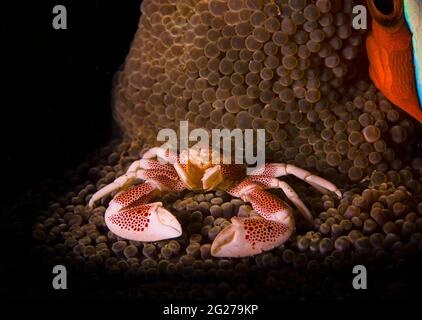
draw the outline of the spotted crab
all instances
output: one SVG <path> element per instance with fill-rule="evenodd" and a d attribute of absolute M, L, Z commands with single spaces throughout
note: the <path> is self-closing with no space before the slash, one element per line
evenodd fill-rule
<path fill-rule="evenodd" d="M 254 169 L 246 176 L 246 166 L 237 164 L 212 163 L 212 152 L 207 152 L 202 149 L 190 149 L 177 155 L 164 148 L 151 148 L 140 159 L 132 163 L 126 173 L 95 193 L 90 200 L 89 207 L 94 207 L 96 201 L 115 191 L 122 190 L 111 200 L 105 213 L 105 222 L 111 231 L 122 238 L 144 242 L 157 241 L 178 237 L 182 234 L 181 226 L 173 214 L 164 208 L 161 202 L 148 203 L 152 197 L 163 192 L 180 192 L 186 189 L 193 190 L 222 190 L 251 204 L 254 210 L 259 214 L 255 217 L 233 217 L 230 225 L 223 229 L 214 240 L 211 247 L 211 255 L 218 257 L 241 257 L 252 256 L 279 246 L 289 239 L 295 228 L 292 208 L 285 202 L 266 189 L 279 188 L 308 221 L 312 221 L 312 214 L 293 189 L 285 182 L 276 178 L 291 174 L 303 180 L 323 193 L 332 192 L 341 198 L 341 192 L 334 184 L 305 170 L 290 164 L 278 163 L 268 163 L 261 168 Z M 135 186 L 130 186 L 140 179 L 144 182 Z"/>

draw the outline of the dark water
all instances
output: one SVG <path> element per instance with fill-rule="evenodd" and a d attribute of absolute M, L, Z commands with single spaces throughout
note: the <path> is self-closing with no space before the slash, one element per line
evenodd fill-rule
<path fill-rule="evenodd" d="M 124 1 L 117 6 L 111 1 L 25 1 L 15 2 L 5 1 L 0 4 L 0 23 L 2 86 L 2 106 L 1 125 L 2 149 L 1 153 L 2 181 L 2 216 L 4 221 L 1 225 L 2 238 L 8 239 L 1 262 L 2 289 L 9 297 L 30 295 L 32 288 L 44 283 L 33 283 L 42 279 L 42 274 L 29 267 L 30 229 L 34 215 L 48 200 L 48 191 L 54 191 L 66 170 L 74 168 L 93 150 L 108 141 L 113 131 L 110 100 L 113 76 L 125 58 L 139 18 L 139 1 Z M 52 26 L 53 8 L 57 3 L 67 7 L 68 30 L 54 30 Z M 16 216 L 20 222 L 14 228 L 10 225 Z M 37 194 L 46 189 L 41 199 Z"/>
<path fill-rule="evenodd" d="M 90 298 L 93 286 L 99 292 L 106 293 L 111 287 L 128 288 L 129 297 L 137 295 L 137 288 L 120 277 L 108 277 L 107 282 L 71 275 L 73 284 L 66 293 L 57 293 L 51 289 L 51 270 L 43 267 L 30 257 L 30 249 L 33 244 L 31 237 L 31 226 L 36 215 L 45 208 L 52 192 L 60 193 L 61 181 L 68 169 L 75 168 L 91 151 L 108 142 L 113 131 L 110 98 L 113 75 L 124 60 L 138 22 L 140 0 L 127 0 L 117 5 L 110 1 L 62 1 L 68 10 L 68 30 L 55 30 L 51 27 L 52 9 L 56 2 L 50 1 L 35 2 L 27 0 L 19 3 L 1 3 L 0 14 L 2 48 L 1 52 L 3 76 L 1 131 L 3 139 L 3 149 L 1 153 L 3 193 L 0 232 L 3 239 L 1 265 L 1 296 L 12 298 L 64 298 L 77 297 Z M 379 283 L 383 279 L 387 282 L 401 278 L 396 270 L 385 270 L 381 267 L 375 277 Z M 407 281 L 415 284 L 419 282 L 417 261 L 409 261 Z M 341 277 L 344 281 L 349 274 L 331 274 L 332 278 Z M 407 292 L 406 297 L 412 297 L 414 292 Z M 172 286 L 169 281 L 162 286 Z M 361 298 L 365 298 L 366 294 L 362 293 Z"/>

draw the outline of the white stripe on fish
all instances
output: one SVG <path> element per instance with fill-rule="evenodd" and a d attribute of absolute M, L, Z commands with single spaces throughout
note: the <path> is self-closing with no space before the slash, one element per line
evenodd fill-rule
<path fill-rule="evenodd" d="M 404 12 L 407 23 L 412 34 L 413 53 L 415 69 L 416 77 L 416 81 L 418 92 L 421 109 L 422 107 L 422 0 L 404 0 Z"/>

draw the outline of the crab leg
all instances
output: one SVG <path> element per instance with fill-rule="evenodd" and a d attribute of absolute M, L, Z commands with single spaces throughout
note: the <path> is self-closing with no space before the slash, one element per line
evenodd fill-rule
<path fill-rule="evenodd" d="M 130 185 L 135 180 L 137 176 L 137 172 L 135 171 L 131 171 L 133 172 L 128 172 L 121 176 L 117 178 L 112 182 L 96 192 L 91 198 L 88 205 L 89 208 L 93 208 L 95 204 L 95 202 L 109 194 L 115 191 L 123 188 L 126 186 Z"/>
<path fill-rule="evenodd" d="M 173 179 L 177 179 L 178 177 L 177 173 L 171 165 L 160 163 L 159 161 L 146 159 L 139 159 L 141 160 L 134 161 L 129 167 L 125 174 L 117 178 L 111 183 L 107 185 L 95 193 L 90 200 L 88 205 L 90 208 L 94 207 L 95 202 L 107 195 L 117 190 L 122 189 L 132 184 L 136 179 L 140 179 L 147 180 L 151 177 L 155 177 L 159 175 L 164 175 L 168 177 Z"/>
<path fill-rule="evenodd" d="M 175 177 L 177 177 L 177 174 L 173 166 L 168 164 L 164 164 L 157 160 L 145 159 L 140 159 L 139 162 L 139 168 L 147 170 L 153 170 L 158 172 L 163 171 L 170 173 Z"/>
<path fill-rule="evenodd" d="M 232 224 L 219 233 L 212 244 L 211 251 L 212 255 L 218 257 L 243 257 L 255 255 L 272 249 L 284 243 L 291 235 L 295 227 L 294 220 L 292 216 L 292 209 L 283 201 L 279 198 L 263 189 L 263 186 L 249 181 L 249 183 L 241 184 L 227 191 L 233 196 L 239 197 L 245 201 L 250 202 L 252 206 L 261 217 L 248 218 L 232 217 Z"/>
<path fill-rule="evenodd" d="M 143 159 L 150 159 L 154 158 L 161 159 L 170 164 L 176 164 L 178 160 L 178 159 L 177 155 L 172 154 L 168 149 L 164 149 L 159 147 L 154 147 L 145 152 L 142 158 Z"/>
<path fill-rule="evenodd" d="M 172 165 L 166 164 L 163 163 L 157 160 L 150 159 L 146 159 L 142 158 L 142 159 L 134 161 L 129 167 L 126 172 L 126 174 L 135 172 L 140 169 L 144 169 L 160 171 L 162 170 L 176 173 Z"/>
<path fill-rule="evenodd" d="M 157 189 L 161 191 L 173 190 L 174 191 L 180 191 L 186 188 L 182 181 L 181 182 L 177 175 L 170 171 L 164 170 L 160 171 L 146 170 L 140 169 L 135 172 L 127 173 L 119 177 L 111 183 L 107 185 L 95 193 L 90 200 L 88 205 L 91 209 L 93 207 L 96 201 L 109 194 L 116 190 L 121 189 L 129 185 L 135 181 L 135 179 L 141 179 L 147 181 Z"/>
<path fill-rule="evenodd" d="M 122 188 L 132 183 L 137 179 L 144 179 L 146 182 L 128 189 L 119 193 L 111 200 L 105 213 L 105 221 L 109 229 L 118 236 L 126 239 L 140 241 L 157 241 L 180 236 L 182 232 L 180 224 L 172 214 L 163 207 L 161 202 L 147 204 L 155 192 L 168 191 L 168 190 L 179 191 L 183 190 L 186 186 L 179 178 L 172 166 L 160 163 L 159 161 L 147 159 L 141 159 L 131 164 L 127 172 L 108 185 L 96 192 L 92 197 L 89 203 L 90 208 L 94 205 L 95 201 L 112 192 Z"/>
<path fill-rule="evenodd" d="M 303 202 L 298 195 L 290 185 L 283 181 L 277 180 L 279 179 L 263 176 L 250 176 L 250 177 L 241 182 L 241 184 L 256 183 L 266 188 L 277 188 L 281 189 L 286 196 L 299 210 L 303 216 L 307 221 L 311 223 L 313 221 L 313 217 L 310 211 Z"/>
<path fill-rule="evenodd" d="M 290 164 L 278 163 L 265 164 L 264 168 L 260 168 L 255 170 L 251 175 L 259 175 L 271 177 L 279 177 L 291 174 L 306 182 L 314 187 L 321 192 L 326 190 L 335 193 L 340 199 L 341 195 L 340 190 L 331 182 L 321 177 L 315 175 L 308 171 Z"/>

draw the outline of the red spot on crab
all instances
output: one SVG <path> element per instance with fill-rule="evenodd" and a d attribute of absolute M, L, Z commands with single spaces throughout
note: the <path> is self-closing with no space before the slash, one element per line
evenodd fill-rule
<path fill-rule="evenodd" d="M 238 172 L 243 168 L 237 167 L 223 166 L 224 185 L 215 185 L 232 195 L 250 203 L 260 217 L 246 218 L 233 218 L 231 225 L 221 231 L 214 241 L 210 251 L 213 256 L 228 257 L 242 257 L 254 255 L 271 249 L 286 241 L 294 229 L 294 221 L 291 214 L 291 208 L 283 201 L 265 189 L 280 187 L 296 205 L 294 198 L 295 192 L 291 198 L 276 178 L 287 174 L 293 174 L 311 184 L 320 186 L 341 195 L 337 188 L 333 184 L 302 169 L 284 164 L 267 164 L 264 171 L 271 176 L 255 176 L 251 178 L 244 179 L 232 188 L 227 189 L 233 181 L 227 177 L 241 179 Z M 163 166 L 163 170 L 159 170 L 155 161 L 142 161 L 132 163 L 130 174 L 119 177 L 117 182 L 112 183 L 94 194 L 92 203 L 129 182 L 125 181 L 125 177 L 138 178 L 145 180 L 144 184 L 131 188 L 115 197 L 106 212 L 106 222 L 111 231 L 123 238 L 139 241 L 157 241 L 177 237 L 182 233 L 181 226 L 172 213 L 163 208 L 161 202 L 147 204 L 153 191 L 180 191 L 190 187 L 182 181 L 185 177 L 190 178 L 189 172 L 183 172 L 187 167 L 176 167 L 180 177 L 172 177 L 175 171 Z M 136 164 L 142 167 L 137 171 Z M 155 150 L 149 154 L 154 156 Z"/>

